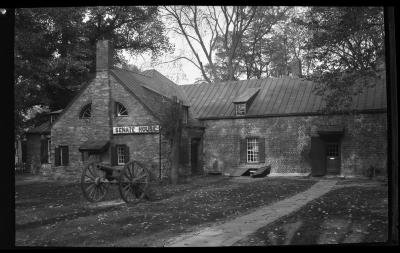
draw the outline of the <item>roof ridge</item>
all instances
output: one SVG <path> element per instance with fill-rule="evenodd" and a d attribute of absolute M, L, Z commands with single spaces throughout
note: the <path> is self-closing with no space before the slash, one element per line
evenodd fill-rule
<path fill-rule="evenodd" d="M 117 67 L 113 67 L 112 69 L 122 70 L 130 73 L 137 74 L 138 74 L 145 77 L 150 78 L 151 78 L 151 77 L 145 74 L 144 74 L 140 71 L 138 72 L 123 68 Z"/>

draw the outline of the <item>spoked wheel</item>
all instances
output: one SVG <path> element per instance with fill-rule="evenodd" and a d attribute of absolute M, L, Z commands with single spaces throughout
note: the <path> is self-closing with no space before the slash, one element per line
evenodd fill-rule
<path fill-rule="evenodd" d="M 87 164 L 84 169 L 81 178 L 81 188 L 86 199 L 92 202 L 97 202 L 102 200 L 106 195 L 108 191 L 109 184 L 106 178 L 106 173 L 103 171 L 97 168 L 98 162 L 92 162 Z"/>
<path fill-rule="evenodd" d="M 121 197 L 125 202 L 130 203 L 136 203 L 143 199 L 145 195 L 149 182 L 150 175 L 147 169 L 141 164 L 136 161 L 129 161 L 124 167 L 121 173 L 119 181 L 119 189 Z"/>

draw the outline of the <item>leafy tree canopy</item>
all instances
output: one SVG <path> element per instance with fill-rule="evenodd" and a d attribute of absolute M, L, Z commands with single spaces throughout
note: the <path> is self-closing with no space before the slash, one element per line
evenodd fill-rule
<path fill-rule="evenodd" d="M 379 7 L 311 7 L 306 16 L 303 20 L 296 20 L 297 23 L 305 27 L 311 32 L 311 36 L 306 45 L 311 52 L 311 56 L 316 63 L 313 73 L 310 78 L 319 84 L 316 88 L 316 92 L 324 96 L 327 110 L 346 110 L 351 103 L 352 96 L 360 92 L 363 87 L 370 86 L 376 84 L 379 79 L 384 78 L 384 27 L 383 8 Z"/>
<path fill-rule="evenodd" d="M 165 33 L 165 28 L 158 15 L 158 7 L 148 6 L 143 7 L 137 6 L 119 6 L 115 7 L 93 7 L 16 9 L 15 15 L 15 124 L 16 134 L 20 133 L 24 128 L 36 124 L 40 117 L 36 117 L 33 121 L 27 121 L 24 116 L 34 105 L 41 105 L 48 106 L 51 111 L 64 108 L 79 88 L 92 78 L 95 67 L 95 55 L 96 41 L 100 39 L 108 39 L 112 41 L 115 49 L 114 62 L 118 64 L 126 64 L 122 54 L 123 50 L 133 55 L 150 51 L 155 58 L 172 48 Z"/>

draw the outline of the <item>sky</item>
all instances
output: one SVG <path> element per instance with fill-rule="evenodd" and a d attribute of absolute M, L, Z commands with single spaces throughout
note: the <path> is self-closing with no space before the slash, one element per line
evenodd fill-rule
<path fill-rule="evenodd" d="M 129 63 L 135 65 L 142 71 L 150 69 L 155 69 L 171 80 L 180 85 L 185 84 L 193 84 L 197 79 L 201 78 L 201 71 L 191 63 L 184 59 L 169 63 L 161 64 L 157 64 L 160 62 L 165 62 L 174 59 L 177 55 L 182 54 L 188 56 L 191 54 L 190 49 L 188 49 L 183 38 L 180 37 L 171 33 L 167 33 L 170 40 L 170 43 L 174 45 L 175 49 L 173 54 L 166 54 L 161 57 L 155 63 L 151 59 L 151 55 L 147 54 L 137 55 L 133 57 L 124 52 L 124 56 L 128 59 Z"/>
<path fill-rule="evenodd" d="M 137 55 L 133 58 L 126 53 L 124 55 L 128 60 L 129 64 L 132 64 L 136 66 L 141 70 L 155 69 L 171 80 L 180 85 L 185 84 L 193 84 L 198 80 L 203 78 L 200 70 L 190 62 L 184 59 L 178 60 L 170 63 L 162 64 L 157 64 L 157 62 L 152 62 L 150 54 Z M 165 54 L 156 61 L 161 62 L 169 62 L 179 56 L 185 56 L 194 59 L 193 54 L 184 37 L 181 36 L 168 29 L 174 26 L 164 15 L 161 19 L 165 24 L 170 43 L 175 47 L 174 53 L 170 54 Z M 192 43 L 203 63 L 208 63 L 207 59 L 200 45 L 196 41 L 191 40 Z M 211 39 L 211 34 L 205 30 L 199 29 L 203 40 L 206 42 Z M 301 7 L 294 7 L 297 13 L 303 12 L 307 8 Z M 221 22 L 223 22 L 221 14 Z"/>

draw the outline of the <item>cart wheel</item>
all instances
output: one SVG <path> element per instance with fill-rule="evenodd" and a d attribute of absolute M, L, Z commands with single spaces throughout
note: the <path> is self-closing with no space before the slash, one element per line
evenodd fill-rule
<path fill-rule="evenodd" d="M 87 164 L 84 169 L 81 178 L 81 188 L 86 199 L 91 202 L 97 202 L 102 200 L 105 196 L 108 190 L 109 185 L 104 171 L 97 169 L 98 162 L 92 162 Z"/>
<path fill-rule="evenodd" d="M 129 161 L 124 167 L 121 173 L 119 181 L 119 191 L 122 199 L 127 203 L 136 203 L 143 199 L 145 195 L 149 182 L 150 175 L 147 169 L 142 165 L 135 161 Z"/>

